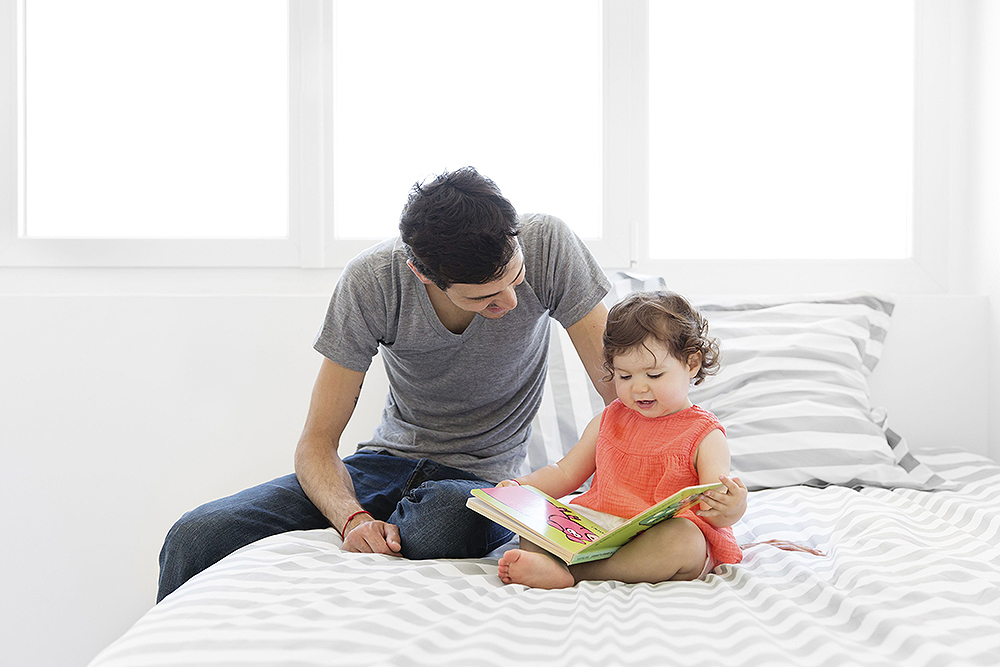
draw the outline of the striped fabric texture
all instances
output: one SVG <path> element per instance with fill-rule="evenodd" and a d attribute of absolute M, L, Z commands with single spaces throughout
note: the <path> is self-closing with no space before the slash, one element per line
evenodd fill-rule
<path fill-rule="evenodd" d="M 939 488 L 947 485 L 913 455 L 903 437 L 887 428 L 886 412 L 871 405 L 867 380 L 879 361 L 890 324 L 893 302 L 868 293 L 806 298 L 695 300 L 722 346 L 722 371 L 691 390 L 691 400 L 716 414 L 727 430 L 733 470 L 752 490 L 802 484 L 820 487 L 828 485 Z M 603 403 L 591 384 L 565 330 L 554 322 L 551 334 L 549 373 L 522 474 L 559 460 L 575 443 L 590 419 L 603 409 Z M 665 288 L 661 277 L 619 273 L 610 276 L 613 288 L 604 301 L 609 307 L 632 291 Z"/>
<path fill-rule="evenodd" d="M 868 379 L 880 359 L 893 308 L 892 301 L 868 293 L 833 297 L 800 299 L 708 301 L 697 304 L 709 322 L 710 333 L 720 339 L 722 348 L 722 371 L 691 391 L 692 401 L 715 413 L 726 428 L 734 471 L 751 490 L 802 484 L 821 487 L 827 485 L 938 488 L 945 482 L 914 457 L 901 436 L 885 428 L 886 414 L 871 406 Z"/>
<path fill-rule="evenodd" d="M 290 533 L 263 540 L 234 553 L 178 589 L 93 660 L 90 667 L 295 665 L 299 667 L 376 666 L 644 665 L 956 667 L 996 665 L 1000 647 L 1000 468 L 996 463 L 964 451 L 926 455 L 925 463 L 957 483 L 954 489 L 935 492 L 900 489 L 793 486 L 750 493 L 746 517 L 734 527 L 740 544 L 789 539 L 823 551 L 824 556 L 784 551 L 766 543 L 747 548 L 742 564 L 722 566 L 704 581 L 630 585 L 586 582 L 565 591 L 541 591 L 499 582 L 495 559 L 409 561 L 391 557 L 343 552 L 333 529 Z"/>

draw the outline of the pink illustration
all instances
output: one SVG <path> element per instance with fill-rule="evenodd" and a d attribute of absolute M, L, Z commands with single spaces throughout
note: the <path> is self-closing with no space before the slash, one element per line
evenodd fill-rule
<path fill-rule="evenodd" d="M 546 503 L 549 509 L 548 524 L 560 530 L 572 541 L 583 544 L 596 540 L 599 537 L 577 522 L 580 518 L 567 509 L 559 508 L 550 503 Z"/>

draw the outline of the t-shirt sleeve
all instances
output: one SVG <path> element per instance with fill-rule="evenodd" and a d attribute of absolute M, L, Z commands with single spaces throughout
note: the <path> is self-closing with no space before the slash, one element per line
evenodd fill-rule
<path fill-rule="evenodd" d="M 536 216 L 530 233 L 537 234 L 533 256 L 526 260 L 534 263 L 534 288 L 541 303 L 549 309 L 551 315 L 565 328 L 573 325 L 598 305 L 611 288 L 611 284 L 584 242 L 560 219 L 549 216 Z"/>
<path fill-rule="evenodd" d="M 385 294 L 364 257 L 358 257 L 347 264 L 334 290 L 323 325 L 314 341 L 314 349 L 343 367 L 360 372 L 367 372 L 378 349 L 379 342 L 385 339 L 386 321 Z"/>

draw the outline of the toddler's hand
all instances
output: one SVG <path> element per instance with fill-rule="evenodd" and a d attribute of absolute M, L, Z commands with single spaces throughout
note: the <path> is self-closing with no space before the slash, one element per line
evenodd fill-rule
<path fill-rule="evenodd" d="M 521 486 L 517 481 L 512 479 L 507 479 L 509 480 L 504 480 L 500 482 L 496 485 L 496 489 L 497 488 L 512 486 Z"/>
<path fill-rule="evenodd" d="M 717 490 L 708 491 L 703 494 L 701 500 L 703 509 L 697 512 L 699 516 L 716 519 L 712 523 L 721 527 L 731 525 L 737 521 L 745 513 L 748 490 L 739 478 L 732 478 L 720 474 L 720 480 L 726 487 L 725 491 Z"/>

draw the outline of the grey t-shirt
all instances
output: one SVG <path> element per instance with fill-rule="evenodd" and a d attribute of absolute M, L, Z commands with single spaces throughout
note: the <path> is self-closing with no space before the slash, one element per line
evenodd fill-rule
<path fill-rule="evenodd" d="M 495 482 L 517 474 L 531 434 L 531 421 L 539 408 L 547 366 L 550 315 L 567 328 L 592 310 L 610 289 L 610 283 L 581 240 L 559 219 L 544 215 L 522 215 L 518 233 L 525 261 L 525 280 L 515 288 L 518 306 L 497 320 L 477 316 L 461 335 L 450 332 L 438 319 L 425 288 L 408 267 L 401 239 L 389 239 L 361 253 L 347 265 L 334 291 L 323 326 L 314 343 L 315 349 L 336 363 L 356 371 L 366 372 L 380 346 L 390 387 L 382 415 L 370 441 L 359 444 L 359 449 L 382 450 L 408 459 L 427 458 Z"/>

